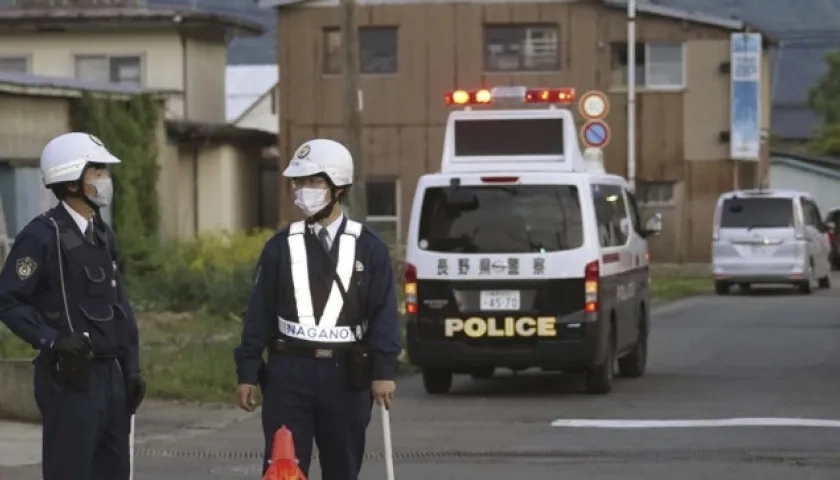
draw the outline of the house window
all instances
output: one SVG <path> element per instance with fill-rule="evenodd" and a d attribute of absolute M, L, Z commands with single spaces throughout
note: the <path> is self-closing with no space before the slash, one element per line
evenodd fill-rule
<path fill-rule="evenodd" d="M 668 206 L 674 204 L 674 182 L 652 181 L 636 181 L 636 198 L 641 206 Z"/>
<path fill-rule="evenodd" d="M 639 43 L 636 47 L 634 68 L 637 86 L 655 89 L 675 89 L 685 87 L 685 64 L 684 47 L 682 43 Z M 627 85 L 628 65 L 627 44 L 622 42 L 612 43 L 612 84 L 619 86 Z"/>
<path fill-rule="evenodd" d="M 485 71 L 548 71 L 560 69 L 559 29 L 556 25 L 552 26 L 501 25 L 484 27 Z"/>
<path fill-rule="evenodd" d="M 399 244 L 399 186 L 397 180 L 368 180 L 366 184 L 367 224 L 390 246 Z"/>
<path fill-rule="evenodd" d="M 359 27 L 359 36 L 360 74 L 393 74 L 398 72 L 397 27 Z M 324 30 L 324 74 L 340 74 L 342 69 L 341 32 L 339 28 L 329 28 Z"/>
<path fill-rule="evenodd" d="M 142 79 L 141 58 L 137 56 L 106 56 L 75 56 L 75 76 L 79 79 L 97 82 L 142 85 Z"/>
<path fill-rule="evenodd" d="M 0 57 L 0 72 L 22 73 L 23 74 L 28 73 L 29 69 L 29 57 L 21 56 L 19 57 Z"/>

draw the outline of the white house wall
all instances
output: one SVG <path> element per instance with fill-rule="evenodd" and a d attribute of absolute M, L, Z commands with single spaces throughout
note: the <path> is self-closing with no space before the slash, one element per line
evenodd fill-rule
<path fill-rule="evenodd" d="M 773 164 L 770 168 L 770 188 L 779 188 L 792 189 L 810 193 L 815 199 L 821 212 L 825 212 L 831 207 L 840 205 L 840 179 L 833 178 L 826 175 L 822 175 L 786 165 Z"/>

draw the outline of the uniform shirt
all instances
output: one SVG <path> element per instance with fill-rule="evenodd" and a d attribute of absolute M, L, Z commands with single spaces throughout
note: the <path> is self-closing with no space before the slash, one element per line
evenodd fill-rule
<path fill-rule="evenodd" d="M 90 220 L 87 219 L 63 201 L 61 203 L 66 210 L 74 221 L 78 227 L 80 232 L 84 236 L 86 230 L 92 219 Z"/>
<path fill-rule="evenodd" d="M 324 226 L 317 222 L 313 224 L 313 232 L 317 237 L 322 229 L 326 228 L 328 233 L 327 241 L 329 247 L 332 247 L 335 239 L 337 238 L 338 232 L 342 224 L 344 219 L 344 215 L 339 215 L 339 217 L 327 226 Z"/>
<path fill-rule="evenodd" d="M 372 231 L 364 226 L 357 242 L 356 260 L 364 266 L 364 270 L 356 273 L 361 275 L 360 313 L 368 321 L 366 341 L 372 352 L 374 380 L 393 380 L 396 376 L 401 345 L 399 320 L 397 310 L 395 284 L 388 246 Z M 277 312 L 280 271 L 281 265 L 289 269 L 289 249 L 288 245 L 289 227 L 286 227 L 266 242 L 258 262 L 253 287 L 244 320 L 240 345 L 235 350 L 234 355 L 237 366 L 238 383 L 256 385 L 258 381 L 258 373 L 263 362 L 262 355 L 269 343 L 280 337 Z M 325 228 L 335 227 L 336 236 L 343 219 Z M 283 302 L 295 302 L 294 297 L 279 299 Z"/>

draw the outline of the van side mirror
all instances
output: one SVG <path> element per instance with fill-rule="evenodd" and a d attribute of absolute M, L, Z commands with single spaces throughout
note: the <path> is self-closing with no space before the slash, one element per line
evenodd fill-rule
<path fill-rule="evenodd" d="M 663 223 L 662 214 L 658 212 L 647 218 L 644 229 L 643 236 L 646 238 L 652 236 L 658 235 L 662 231 Z"/>

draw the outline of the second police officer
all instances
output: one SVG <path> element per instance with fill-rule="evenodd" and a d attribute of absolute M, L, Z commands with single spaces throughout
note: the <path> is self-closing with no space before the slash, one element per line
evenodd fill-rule
<path fill-rule="evenodd" d="M 315 139 L 300 145 L 283 175 L 291 179 L 296 204 L 305 214 L 307 220 L 295 222 L 268 240 L 261 254 L 244 322 L 240 346 L 235 351 L 239 386 L 237 392 L 241 408 L 254 410 L 257 385 L 262 386 L 266 469 L 275 432 L 284 425 L 292 432 L 301 470 L 308 476 L 314 440 L 318 447 L 323 480 L 357 480 L 364 455 L 366 430 L 371 417 L 372 400 L 388 409 L 394 396 L 398 356 L 401 351 L 393 274 L 387 244 L 360 223 L 344 217 L 340 202 L 353 184 L 353 158 L 342 144 L 328 139 Z M 270 352 L 266 365 L 261 356 L 267 347 Z"/>
<path fill-rule="evenodd" d="M 123 281 L 117 269 L 117 251 L 113 233 L 98 215 L 100 208 L 110 204 L 114 192 L 107 166 L 120 163 L 95 136 L 74 132 L 58 136 L 47 144 L 41 155 L 40 166 L 45 186 L 51 189 L 60 201 L 59 205 L 32 220 L 17 236 L 0 274 L 0 320 L 15 334 L 39 351 L 34 363 L 35 399 L 43 418 L 42 466 L 43 480 L 128 480 L 130 475 L 130 417 L 143 399 L 145 385 L 140 375 L 137 325 L 123 289 Z"/>

